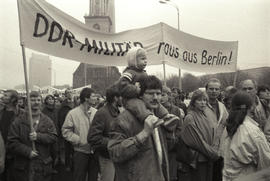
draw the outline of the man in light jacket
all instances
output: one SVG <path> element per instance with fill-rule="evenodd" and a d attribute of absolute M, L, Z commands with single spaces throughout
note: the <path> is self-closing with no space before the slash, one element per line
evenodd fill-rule
<path fill-rule="evenodd" d="M 217 126 L 215 137 L 215 139 L 218 139 L 219 149 L 220 153 L 223 149 L 222 141 L 225 137 L 226 133 L 225 129 L 225 123 L 228 117 L 228 113 L 226 108 L 224 104 L 222 102 L 218 101 L 218 98 L 221 92 L 221 83 L 218 79 L 214 78 L 210 78 L 205 87 L 206 88 L 206 92 L 209 98 L 209 103 L 207 107 L 205 113 L 206 111 L 207 116 L 213 117 Z M 221 157 L 214 163 L 213 180 L 217 181 L 221 181 L 222 179 L 223 159 L 221 154 Z"/>
<path fill-rule="evenodd" d="M 93 181 L 97 180 L 98 170 L 98 158 L 91 148 L 87 141 L 87 137 L 90 126 L 95 114 L 97 110 L 91 106 L 95 103 L 94 89 L 88 88 L 84 88 L 80 94 L 80 105 L 70 111 L 67 115 L 64 123 L 62 127 L 62 134 L 65 140 L 69 141 L 73 145 L 74 149 L 73 164 L 74 162 L 74 169 L 73 171 L 74 181 L 85 181 L 88 174 L 88 181 Z"/>

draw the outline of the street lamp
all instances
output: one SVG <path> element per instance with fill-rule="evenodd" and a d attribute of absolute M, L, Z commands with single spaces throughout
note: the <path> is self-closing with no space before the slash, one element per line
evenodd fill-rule
<path fill-rule="evenodd" d="M 176 7 L 177 13 L 177 21 L 178 19 L 177 23 L 178 27 L 178 32 L 180 29 L 179 14 L 179 8 L 177 4 L 169 0 L 159 0 L 159 3 L 164 4 L 170 5 L 174 7 L 175 9 Z M 179 86 L 180 90 L 182 89 L 181 76 L 181 70 L 179 67 Z"/>

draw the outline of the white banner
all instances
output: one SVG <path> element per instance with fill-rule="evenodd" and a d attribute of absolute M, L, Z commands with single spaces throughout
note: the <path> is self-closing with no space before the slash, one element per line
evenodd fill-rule
<path fill-rule="evenodd" d="M 18 0 L 18 4 L 20 23 L 21 42 L 24 46 L 37 51 L 64 58 L 86 63 L 98 65 L 115 66 L 126 66 L 125 53 L 133 46 L 140 46 L 146 49 L 148 53 L 148 65 L 155 65 L 162 64 L 163 61 L 169 65 L 187 70 L 201 72 L 231 72 L 236 70 L 238 45 L 237 41 L 226 42 L 209 40 L 197 37 L 177 30 L 163 23 L 158 24 L 143 28 L 112 34 L 98 32 L 89 28 L 84 24 L 70 16 L 43 0 Z"/>

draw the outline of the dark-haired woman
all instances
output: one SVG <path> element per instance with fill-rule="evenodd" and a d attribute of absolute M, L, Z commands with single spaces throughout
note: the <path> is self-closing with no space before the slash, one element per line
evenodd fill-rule
<path fill-rule="evenodd" d="M 235 94 L 232 99 L 231 110 L 229 116 L 226 127 L 228 134 L 228 136 L 225 141 L 224 160 L 223 181 L 232 181 L 242 176 L 255 172 L 264 168 L 270 167 L 270 149 L 269 144 L 266 139 L 264 134 L 259 127 L 258 123 L 251 118 L 251 112 L 255 109 L 254 99 L 247 93 L 242 91 Z"/>

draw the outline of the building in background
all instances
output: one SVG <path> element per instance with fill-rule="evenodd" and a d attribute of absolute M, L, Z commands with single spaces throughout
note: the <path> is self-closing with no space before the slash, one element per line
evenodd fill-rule
<path fill-rule="evenodd" d="M 29 60 L 29 83 L 30 89 L 37 87 L 51 86 L 52 84 L 52 62 L 49 56 L 38 54 L 32 53 L 32 55 L 30 59 Z"/>
<path fill-rule="evenodd" d="M 115 33 L 115 5 L 114 0 L 88 0 L 90 1 L 89 6 L 89 14 L 83 17 L 85 18 L 85 23 L 90 29 L 93 28 L 102 32 Z"/>
<path fill-rule="evenodd" d="M 74 73 L 73 76 L 73 88 L 83 87 L 82 86 L 91 84 L 91 87 L 98 93 L 105 95 L 105 91 L 107 87 L 111 85 L 119 79 L 121 75 L 117 67 L 108 67 L 93 65 L 85 64 L 81 63 Z"/>
<path fill-rule="evenodd" d="M 81 63 L 78 67 L 73 74 L 73 88 L 76 88 L 91 84 L 92 88 L 98 92 L 104 94 L 107 87 L 109 86 L 119 79 L 120 75 L 121 75 L 117 67 L 108 66 L 100 66 Z M 115 7 L 114 0 L 89 0 L 89 15 L 84 16 L 85 20 L 85 24 L 90 28 L 88 29 L 94 29 L 98 31 L 109 33 L 115 33 Z"/>

